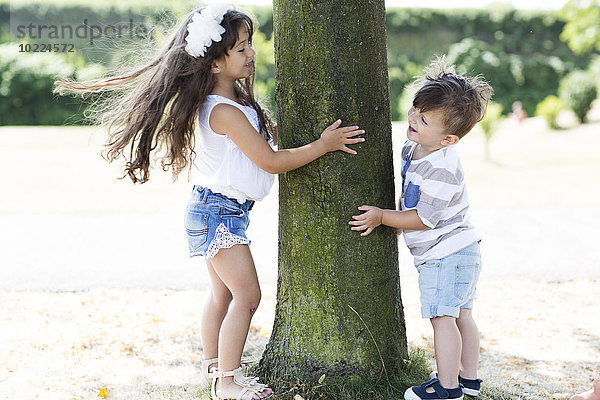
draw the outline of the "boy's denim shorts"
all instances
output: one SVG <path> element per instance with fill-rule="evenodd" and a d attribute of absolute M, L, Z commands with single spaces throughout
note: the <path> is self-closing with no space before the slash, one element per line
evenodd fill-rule
<path fill-rule="evenodd" d="M 210 189 L 195 185 L 193 189 L 188 205 L 184 221 L 189 245 L 190 257 L 199 255 L 213 258 L 221 248 L 229 248 L 237 244 L 251 244 L 245 232 L 249 224 L 249 213 L 255 201 L 249 200 L 242 204 L 219 193 L 214 193 Z"/>
<path fill-rule="evenodd" d="M 463 249 L 441 259 L 431 260 L 417 266 L 419 274 L 419 287 L 421 295 L 421 314 L 423 318 L 434 318 L 440 316 L 450 316 L 458 318 L 461 309 L 472 309 L 473 301 L 476 297 L 476 285 L 481 269 L 480 243 L 477 241 Z"/>

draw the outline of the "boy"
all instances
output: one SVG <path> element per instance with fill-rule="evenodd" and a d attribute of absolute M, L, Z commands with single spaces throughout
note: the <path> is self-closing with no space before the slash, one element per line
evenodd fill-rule
<path fill-rule="evenodd" d="M 432 399 L 463 399 L 463 392 L 476 397 L 479 393 L 481 379 L 477 379 L 479 352 L 479 333 L 471 314 L 476 285 L 481 267 L 479 244 L 480 238 L 468 220 L 468 203 L 462 167 L 454 145 L 482 119 L 492 93 L 491 87 L 477 78 L 467 78 L 456 74 L 453 67 L 448 67 L 442 57 L 434 60 L 426 72 L 417 82 L 418 87 L 408 117 L 407 141 L 402 149 L 402 194 L 400 200 L 400 211 L 390 210 L 364 205 L 357 208 L 365 212 L 349 222 L 352 230 L 363 231 L 360 236 L 365 236 L 381 224 L 403 230 L 406 243 L 414 257 L 414 261 L 419 273 L 422 318 L 429 318 L 433 326 L 435 355 L 438 373 L 433 373 L 428 382 L 407 389 L 404 396 L 406 400 Z"/>

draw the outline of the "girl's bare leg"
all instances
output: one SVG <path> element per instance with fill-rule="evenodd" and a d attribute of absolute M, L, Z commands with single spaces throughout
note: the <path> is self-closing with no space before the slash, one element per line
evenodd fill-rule
<path fill-rule="evenodd" d="M 201 325 L 201 332 L 204 354 L 204 359 L 212 359 L 218 357 L 218 339 L 222 323 L 227 313 L 228 309 L 233 297 L 230 291 L 227 287 L 221 280 L 215 271 L 211 261 L 206 259 L 207 267 L 211 283 L 211 292 L 208 299 L 205 304 L 202 316 Z"/>
<path fill-rule="evenodd" d="M 217 276 L 230 292 L 233 300 L 225 317 L 222 322 L 218 342 L 219 371 L 230 371 L 240 367 L 241 359 L 251 320 L 260 302 L 261 293 L 254 263 L 249 247 L 245 245 L 235 245 L 228 249 L 220 249 L 211 262 Z M 224 398 L 233 398 L 241 390 L 233 381 L 233 377 L 221 378 L 217 384 L 217 395 Z M 271 389 L 266 389 L 258 398 L 263 397 L 272 393 Z"/>

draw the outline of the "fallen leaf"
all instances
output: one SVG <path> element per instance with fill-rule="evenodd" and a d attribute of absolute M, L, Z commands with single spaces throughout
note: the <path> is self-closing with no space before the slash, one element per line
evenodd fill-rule
<path fill-rule="evenodd" d="M 109 392 L 107 388 L 101 388 L 97 397 L 104 398 L 108 398 L 109 396 Z"/>
<path fill-rule="evenodd" d="M 271 332 L 267 330 L 263 329 L 261 329 L 259 333 L 259 336 L 264 337 L 266 338 L 270 336 Z"/>
<path fill-rule="evenodd" d="M 322 384 L 325 379 L 326 375 L 327 374 L 324 374 L 319 378 L 318 383 L 321 384 Z"/>
<path fill-rule="evenodd" d="M 298 394 L 297 393 L 294 397 L 294 400 L 304 400 L 304 398 Z"/>
<path fill-rule="evenodd" d="M 557 400 L 565 400 L 570 398 L 572 394 L 568 393 L 553 393 L 552 395 L 552 399 Z"/>

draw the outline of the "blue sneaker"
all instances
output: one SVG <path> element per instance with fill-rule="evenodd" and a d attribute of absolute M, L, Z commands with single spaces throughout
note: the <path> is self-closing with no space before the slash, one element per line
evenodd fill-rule
<path fill-rule="evenodd" d="M 460 386 L 452 389 L 447 389 L 441 386 L 437 378 L 433 378 L 419 386 L 414 386 L 406 390 L 404 394 L 404 399 L 407 400 L 441 399 L 452 400 L 463 400 L 463 392 Z M 429 387 L 433 387 L 434 392 L 430 393 L 425 390 Z"/>
<path fill-rule="evenodd" d="M 481 379 L 467 379 L 463 378 L 459 375 L 458 379 L 461 386 L 464 394 L 474 397 L 478 397 L 482 381 Z M 430 374 L 430 379 L 437 378 L 437 372 L 435 371 Z"/>
<path fill-rule="evenodd" d="M 474 379 L 474 380 L 462 378 L 459 374 L 459 382 L 460 384 L 463 388 L 463 392 L 468 395 L 470 396 L 477 397 L 479 394 L 480 388 L 482 381 L 481 379 Z"/>

